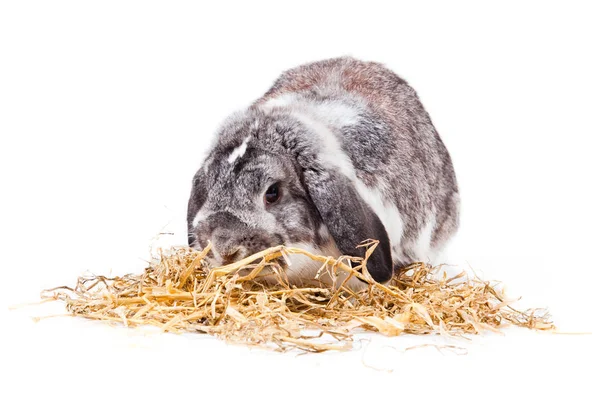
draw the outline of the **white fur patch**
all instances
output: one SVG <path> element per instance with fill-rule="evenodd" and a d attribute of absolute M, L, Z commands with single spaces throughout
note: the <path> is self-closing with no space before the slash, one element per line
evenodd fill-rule
<path fill-rule="evenodd" d="M 289 264 L 286 269 L 286 275 L 291 284 L 300 286 L 308 284 L 314 285 L 317 279 L 316 275 L 323 266 L 322 262 L 313 260 L 301 254 L 288 254 L 287 257 Z M 289 247 L 299 248 L 316 255 L 332 256 L 336 259 L 341 255 L 332 240 L 333 245 L 326 246 L 324 251 L 321 250 L 308 243 L 292 243 L 285 246 Z M 326 286 L 324 287 L 331 287 L 334 283 L 338 288 L 347 278 L 347 273 L 338 270 L 335 277 L 332 276 L 333 271 L 329 270 L 322 270 L 317 280 Z M 354 290 L 360 290 L 366 287 L 366 284 L 353 277 L 345 284 L 350 288 Z"/>
<path fill-rule="evenodd" d="M 288 254 L 289 264 L 286 271 L 289 280 L 293 282 L 306 281 L 314 281 L 315 275 L 322 264 L 321 262 L 313 260 L 301 254 Z M 290 247 L 299 248 L 307 251 L 313 254 L 321 254 L 320 250 L 309 243 L 291 243 L 285 246 Z"/>
<path fill-rule="evenodd" d="M 359 114 L 357 109 L 340 102 L 332 101 L 320 103 L 314 107 L 314 111 L 321 120 L 326 122 L 329 126 L 340 127 L 348 126 L 357 124 L 359 121 Z"/>
<path fill-rule="evenodd" d="M 435 217 L 433 215 L 422 228 L 416 241 L 413 250 L 414 254 L 417 260 L 429 262 L 435 261 L 430 258 L 434 257 L 431 251 L 431 240 L 436 221 Z"/>
<path fill-rule="evenodd" d="M 228 158 L 228 162 L 231 164 L 234 163 L 237 158 L 241 157 L 245 154 L 247 147 L 247 145 L 251 137 L 252 136 L 247 136 L 244 140 L 241 145 L 235 148 L 230 154 Z"/>
<path fill-rule="evenodd" d="M 340 172 L 352 180 L 356 179 L 356 173 L 351 161 L 347 154 L 343 151 L 335 134 L 318 120 L 315 119 L 308 115 L 294 112 L 291 114 L 301 122 L 311 129 L 319 138 L 321 146 L 320 158 L 327 166 L 339 169 Z"/>
<path fill-rule="evenodd" d="M 400 214 L 396 206 L 383 198 L 381 190 L 375 190 L 366 186 L 361 180 L 357 179 L 354 182 L 354 186 L 361 197 L 371 208 L 380 219 L 388 235 L 392 249 L 392 256 L 394 261 L 400 261 L 400 250 L 398 246 L 401 242 L 404 231 L 404 223 Z"/>
<path fill-rule="evenodd" d="M 359 109 L 343 102 L 339 101 L 334 101 L 316 102 L 308 101 L 302 97 L 294 93 L 287 93 L 268 100 L 261 106 L 266 112 L 274 108 L 286 108 L 297 113 L 305 115 L 309 115 L 314 119 L 318 120 L 325 125 L 332 128 L 338 128 L 353 125 L 359 122 Z"/>
<path fill-rule="evenodd" d="M 199 210 L 192 222 L 192 224 L 195 228 L 198 225 L 201 220 L 205 219 L 206 215 L 203 211 L 202 209 L 200 210 Z"/>
<path fill-rule="evenodd" d="M 268 231 L 273 232 L 278 231 L 278 222 L 275 216 L 264 208 L 262 196 L 256 201 L 258 205 L 256 209 L 251 211 L 248 215 L 244 215 L 239 217 L 242 221 L 252 228 L 259 227 Z"/>
<path fill-rule="evenodd" d="M 285 107 L 296 101 L 297 97 L 293 94 L 287 93 L 274 98 L 272 98 L 265 102 L 261 107 L 266 110 L 269 110 L 273 108 L 280 107 Z"/>

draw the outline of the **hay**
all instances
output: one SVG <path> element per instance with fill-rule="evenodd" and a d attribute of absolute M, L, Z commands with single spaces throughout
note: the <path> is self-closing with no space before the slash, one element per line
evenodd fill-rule
<path fill-rule="evenodd" d="M 129 274 L 121 277 L 109 278 L 102 276 L 79 277 L 75 288 L 61 287 L 42 292 L 42 297 L 65 301 L 69 313 L 88 318 L 121 323 L 127 326 L 152 325 L 169 332 L 197 332 L 210 334 L 230 342 L 262 346 L 282 350 L 297 348 L 309 351 L 346 350 L 352 348 L 353 334 L 367 330 L 390 336 L 405 334 L 436 334 L 456 336 L 494 331 L 506 325 L 514 325 L 539 330 L 554 329 L 547 313 L 539 309 L 517 311 L 496 284 L 469 277 L 464 272 L 449 278 L 441 267 L 432 267 L 423 263 L 415 263 L 395 277 L 388 286 L 374 282 L 363 267 L 378 242 L 364 243 L 365 258 L 343 256 L 337 259 L 314 255 L 302 249 L 279 246 L 270 248 L 227 266 L 210 268 L 205 258 L 211 247 L 198 251 L 183 247 L 161 251 L 141 275 Z M 283 267 L 290 254 L 300 254 L 323 263 L 320 274 L 328 273 L 343 280 L 328 287 L 295 287 L 287 284 Z M 356 292 L 346 285 L 348 273 L 369 282 L 366 289 Z M 267 272 L 274 275 L 280 283 L 267 287 L 255 278 Z"/>

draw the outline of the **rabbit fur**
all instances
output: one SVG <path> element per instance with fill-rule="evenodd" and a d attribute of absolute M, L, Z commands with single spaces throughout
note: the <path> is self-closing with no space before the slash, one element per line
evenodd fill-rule
<path fill-rule="evenodd" d="M 344 57 L 305 64 L 284 72 L 264 95 L 248 108 L 229 117 L 218 130 L 215 140 L 194 179 L 188 206 L 188 233 L 190 246 L 200 248 L 211 242 L 213 247 L 210 256 L 216 265 L 233 262 L 270 246 L 284 244 L 335 257 L 344 254 L 362 256 L 365 249 L 355 247 L 367 238 L 380 241 L 367 263 L 368 273 L 378 282 L 387 282 L 395 270 L 417 261 L 432 261 L 457 230 L 459 215 L 459 194 L 451 158 L 416 93 L 406 82 L 381 64 Z M 297 285 L 314 284 L 315 274 L 322 264 L 299 257 L 291 257 L 291 263 L 285 267 L 288 280 Z M 274 205 L 264 201 L 267 190 L 275 190 L 280 197 Z M 318 280 L 331 282 L 333 276 Z"/>

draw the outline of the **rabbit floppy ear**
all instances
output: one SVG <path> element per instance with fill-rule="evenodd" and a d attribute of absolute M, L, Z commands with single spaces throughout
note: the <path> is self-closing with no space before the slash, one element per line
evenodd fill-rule
<path fill-rule="evenodd" d="M 305 184 L 315 206 L 342 254 L 354 256 L 363 256 L 363 251 L 355 247 L 366 239 L 377 239 L 379 243 L 367 263 L 368 271 L 375 281 L 382 283 L 389 280 L 392 276 L 393 266 L 389 239 L 386 231 L 381 221 L 373 211 L 361 198 L 349 178 L 331 170 L 318 170 L 313 169 L 305 171 Z"/>

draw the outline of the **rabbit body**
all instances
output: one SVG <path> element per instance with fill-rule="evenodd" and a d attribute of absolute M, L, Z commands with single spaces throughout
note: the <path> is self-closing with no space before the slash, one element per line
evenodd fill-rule
<path fill-rule="evenodd" d="M 366 266 L 373 279 L 382 282 L 389 280 L 394 270 L 415 261 L 432 261 L 458 228 L 459 200 L 457 184 L 450 156 L 415 92 L 404 80 L 380 64 L 345 57 L 307 64 L 284 72 L 268 92 L 245 111 L 233 115 L 222 126 L 207 158 L 195 177 L 188 209 L 190 244 L 200 247 L 210 240 L 216 246 L 217 262 L 231 261 L 271 245 L 279 244 L 294 245 L 326 255 L 361 255 L 365 252 L 355 247 L 364 239 L 377 239 L 380 243 Z M 287 277 L 299 284 L 312 279 L 321 263 L 297 262 L 297 267 L 288 267 Z M 268 204 L 274 193 L 278 195 L 276 204 Z M 227 259 L 221 255 L 233 253 L 236 257 Z"/>

